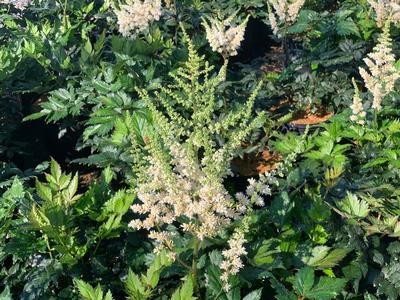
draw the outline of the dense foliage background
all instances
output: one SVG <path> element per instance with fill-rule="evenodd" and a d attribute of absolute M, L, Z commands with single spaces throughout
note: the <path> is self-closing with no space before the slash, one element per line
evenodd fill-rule
<path fill-rule="evenodd" d="M 398 0 L 280 0 L 164 1 L 118 0 L 2 0 L 0 6 L 0 200 L 0 299 L 222 299 L 226 300 L 285 299 L 400 299 L 400 151 L 399 42 L 400 4 Z"/>

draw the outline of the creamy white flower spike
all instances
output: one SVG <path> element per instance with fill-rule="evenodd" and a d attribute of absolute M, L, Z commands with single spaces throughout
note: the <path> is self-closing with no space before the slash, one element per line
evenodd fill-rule
<path fill-rule="evenodd" d="M 351 121 L 355 122 L 361 125 L 365 125 L 365 119 L 366 113 L 363 109 L 363 105 L 362 100 L 360 96 L 358 87 L 353 77 L 353 83 L 355 90 L 354 96 L 353 99 L 353 103 L 350 107 L 352 110 L 352 116 L 350 117 Z"/>
<path fill-rule="evenodd" d="M 117 17 L 119 28 L 120 33 L 124 36 L 131 36 L 143 31 L 148 28 L 149 24 L 154 21 L 158 21 L 161 16 L 161 0 L 128 0 L 125 4 L 121 5 L 120 8 L 115 11 Z"/>
<path fill-rule="evenodd" d="M 376 14 L 376 18 L 377 24 L 380 28 L 384 27 L 386 22 L 388 21 L 397 24 L 400 22 L 400 0 L 368 0 L 368 2 L 374 10 Z"/>
<path fill-rule="evenodd" d="M 383 98 L 393 91 L 396 81 L 400 78 L 400 74 L 395 65 L 396 60 L 391 48 L 392 46 L 392 40 L 390 36 L 390 23 L 387 21 L 383 31 L 378 40 L 378 44 L 374 47 L 373 52 L 368 54 L 368 55 L 364 60 L 369 70 L 362 68 L 359 69 L 360 74 L 364 81 L 367 88 L 373 97 L 373 101 L 372 108 L 379 111 L 382 107 Z"/>
<path fill-rule="evenodd" d="M 274 34 L 278 36 L 281 29 L 279 24 L 283 24 L 287 26 L 294 24 L 297 18 L 302 7 L 304 6 L 305 0 L 293 0 L 295 1 L 287 0 L 268 0 L 268 8 L 269 12 L 268 16 L 270 24 Z"/>
<path fill-rule="evenodd" d="M 246 255 L 247 251 L 245 250 L 244 245 L 246 242 L 243 231 L 238 230 L 234 232 L 234 233 L 228 242 L 229 249 L 223 251 L 222 254 L 224 258 L 220 266 L 223 272 L 220 278 L 223 283 L 223 287 L 226 292 L 230 291 L 231 286 L 229 284 L 229 277 L 237 274 L 243 266 L 242 259 L 241 261 L 241 256 Z"/>
<path fill-rule="evenodd" d="M 212 19 L 210 17 L 210 23 L 203 19 L 203 25 L 206 31 L 207 39 L 213 51 L 217 52 L 221 54 L 225 57 L 234 56 L 238 54 L 238 50 L 243 39 L 248 19 L 247 17 L 241 24 L 237 25 L 233 24 L 234 15 L 224 20 Z"/>

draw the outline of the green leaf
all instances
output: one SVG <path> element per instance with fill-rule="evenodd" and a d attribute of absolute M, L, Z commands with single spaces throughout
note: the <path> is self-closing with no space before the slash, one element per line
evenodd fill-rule
<path fill-rule="evenodd" d="M 175 291 L 171 298 L 171 300 L 188 300 L 195 299 L 193 296 L 193 282 L 191 276 L 187 276 L 184 280 L 184 282 L 182 286 Z"/>
<path fill-rule="evenodd" d="M 78 174 L 75 174 L 75 175 L 72 179 L 69 185 L 68 186 L 67 190 L 68 196 L 68 201 L 72 201 L 73 198 L 78 189 Z M 70 202 L 69 204 L 71 204 Z"/>
<path fill-rule="evenodd" d="M 289 197 L 289 194 L 285 191 L 284 190 L 281 194 L 272 201 L 270 210 L 271 218 L 273 222 L 280 226 L 284 225 L 292 209 L 294 208 L 295 204 Z"/>
<path fill-rule="evenodd" d="M 306 296 L 311 299 L 320 300 L 327 300 L 335 298 L 343 289 L 347 281 L 345 279 L 325 277 L 320 277 L 320 278 L 317 284 L 313 287 L 311 291 L 304 296 Z"/>
<path fill-rule="evenodd" d="M 0 295 L 0 300 L 13 300 L 11 292 L 10 293 L 10 288 L 7 286 L 6 286 L 3 291 Z"/>
<path fill-rule="evenodd" d="M 369 206 L 367 202 L 363 200 L 359 200 L 356 195 L 349 193 L 348 193 L 346 197 L 342 202 L 338 202 L 338 207 L 344 212 L 350 216 L 359 218 L 363 218 L 367 216 L 369 212 Z"/>
<path fill-rule="evenodd" d="M 11 186 L 2 196 L 2 198 L 10 200 L 21 198 L 23 198 L 25 193 L 24 190 L 24 188 L 22 182 L 16 177 L 15 177 Z"/>
<path fill-rule="evenodd" d="M 111 91 L 111 89 L 110 85 L 103 81 L 96 79 L 94 79 L 92 83 L 98 93 L 99 92 L 101 94 L 105 94 L 105 95 Z"/>
<path fill-rule="evenodd" d="M 148 294 L 145 287 L 142 283 L 138 275 L 136 275 L 133 271 L 129 269 L 128 275 L 127 279 L 125 283 L 125 287 L 128 295 L 129 295 L 129 299 L 135 300 L 138 299 L 147 299 L 143 297 Z"/>
<path fill-rule="evenodd" d="M 331 268 L 335 266 L 349 253 L 350 249 L 342 248 L 338 248 L 331 250 L 331 248 L 326 246 L 318 246 L 313 248 L 310 256 L 306 258 L 302 258 L 302 261 L 309 266 L 320 269 L 324 269 Z"/>
<path fill-rule="evenodd" d="M 220 279 L 221 274 L 221 270 L 218 266 L 211 264 L 207 269 L 206 274 L 206 278 L 207 278 L 206 282 L 207 292 L 214 296 L 209 298 L 214 298 L 218 295 L 220 295 L 218 299 L 221 300 L 229 300 L 228 296 L 226 294 L 223 289 L 223 285 Z"/>
<path fill-rule="evenodd" d="M 262 292 L 262 288 L 251 292 L 244 297 L 243 300 L 261 300 Z"/>
<path fill-rule="evenodd" d="M 94 288 L 89 284 L 83 281 L 84 280 L 74 279 L 74 283 L 77 287 L 80 293 L 82 299 L 87 300 L 111 300 L 113 299 L 110 291 L 109 290 L 103 299 L 103 294 L 104 294 L 99 284 L 96 288 Z"/>
<path fill-rule="evenodd" d="M 275 290 L 277 293 L 277 295 L 275 295 L 275 299 L 280 300 L 297 300 L 297 298 L 295 294 L 287 289 L 283 284 L 278 281 L 272 273 L 268 272 L 267 272 L 266 276 L 269 278 L 271 285 Z"/>
<path fill-rule="evenodd" d="M 259 247 L 256 254 L 253 259 L 255 265 L 260 266 L 265 265 L 269 265 L 273 264 L 276 258 L 277 254 L 281 252 L 280 249 L 280 240 L 278 239 L 267 239 L 269 240 L 265 240 L 262 244 L 261 247 Z"/>
<path fill-rule="evenodd" d="M 291 34 L 297 34 L 302 33 L 308 31 L 311 27 L 314 21 L 316 21 L 319 17 L 317 12 L 310 10 L 305 9 L 301 10 L 297 19 L 296 23 L 288 28 L 288 33 Z"/>
<path fill-rule="evenodd" d="M 351 18 L 346 18 L 348 19 L 343 19 L 339 21 L 336 25 L 336 30 L 338 34 L 338 35 L 345 36 L 353 35 L 360 36 L 360 34 L 358 28 L 356 24 Z"/>
<path fill-rule="evenodd" d="M 53 197 L 51 189 L 49 187 L 42 183 L 37 180 L 36 183 L 36 189 L 37 193 L 41 199 L 45 200 L 46 201 L 51 202 Z"/>
<path fill-rule="evenodd" d="M 58 182 L 60 181 L 61 175 L 62 173 L 60 165 L 52 158 L 51 161 L 51 165 L 50 163 L 51 169 L 51 174 L 56 180 Z"/>
<path fill-rule="evenodd" d="M 295 279 L 294 277 L 293 287 L 297 292 L 299 295 L 303 295 L 303 296 L 307 295 L 312 288 L 314 284 L 314 271 L 310 267 L 306 267 L 301 269 L 296 273 Z"/>

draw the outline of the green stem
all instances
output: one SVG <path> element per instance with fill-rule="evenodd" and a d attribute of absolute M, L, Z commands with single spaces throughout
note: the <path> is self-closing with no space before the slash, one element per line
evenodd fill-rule
<path fill-rule="evenodd" d="M 197 263 L 200 246 L 200 242 L 198 238 L 196 236 L 195 239 L 194 244 L 193 255 L 191 271 L 193 282 L 195 295 L 197 295 L 199 291 L 198 287 L 197 278 Z"/>
<path fill-rule="evenodd" d="M 44 237 L 46 244 L 46 245 L 49 251 L 49 255 L 51 259 L 53 259 L 52 252 L 52 250 L 50 246 L 48 237 L 45 233 L 44 236 Z"/>
<path fill-rule="evenodd" d="M 285 19 L 284 31 L 284 35 L 282 40 L 282 44 L 284 55 L 284 60 L 283 65 L 284 69 L 286 69 L 288 65 L 289 61 L 288 42 L 288 37 L 287 39 L 288 31 L 288 25 L 286 20 Z"/>
<path fill-rule="evenodd" d="M 68 2 L 67 1 L 69 0 L 65 0 L 64 2 L 63 9 L 63 25 L 66 30 L 67 27 L 67 6 Z"/>
<path fill-rule="evenodd" d="M 98 242 L 93 253 L 93 256 L 95 256 L 95 254 L 96 254 L 100 244 L 102 242 L 102 238 L 101 237 L 98 241 Z"/>
<path fill-rule="evenodd" d="M 374 111 L 374 127 L 377 131 L 378 127 L 378 114 L 376 108 Z"/>

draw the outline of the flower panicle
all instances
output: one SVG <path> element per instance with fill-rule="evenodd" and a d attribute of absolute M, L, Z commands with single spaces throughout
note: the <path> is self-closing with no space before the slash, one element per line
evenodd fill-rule
<path fill-rule="evenodd" d="M 232 16 L 224 20 L 209 18 L 208 17 L 209 21 L 203 18 L 203 25 L 205 29 L 206 33 L 207 39 L 213 51 L 220 53 L 224 58 L 237 55 L 238 54 L 238 50 L 244 38 L 245 31 L 249 16 L 244 21 L 237 25 L 233 22 L 234 16 Z"/>
<path fill-rule="evenodd" d="M 126 4 L 121 5 L 118 9 L 115 9 L 115 13 L 117 16 L 117 21 L 119 26 L 119 30 L 122 35 L 127 37 L 135 35 L 147 29 L 151 22 L 160 20 L 161 14 L 161 0 L 128 0 Z"/>
<path fill-rule="evenodd" d="M 374 48 L 372 52 L 368 54 L 364 61 L 367 67 L 365 68 L 360 67 L 359 70 L 360 74 L 364 81 L 366 87 L 372 95 L 373 99 L 372 108 L 378 111 L 382 109 L 382 102 L 384 98 L 393 91 L 396 81 L 400 78 L 400 74 L 395 65 L 396 60 L 392 50 L 392 40 L 390 36 L 390 23 L 388 20 L 378 40 L 378 44 Z"/>
<path fill-rule="evenodd" d="M 368 2 L 373 9 L 374 9 L 376 16 L 376 20 L 378 27 L 382 28 L 385 27 L 386 22 L 392 23 L 396 25 L 400 23 L 400 1 L 398 0 L 368 0 Z"/>
<path fill-rule="evenodd" d="M 273 33 L 280 38 L 281 24 L 288 26 L 293 25 L 296 21 L 301 10 L 305 3 L 305 0 L 296 0 L 292 1 L 288 0 L 268 0 L 267 4 L 268 6 L 268 17 Z"/>

